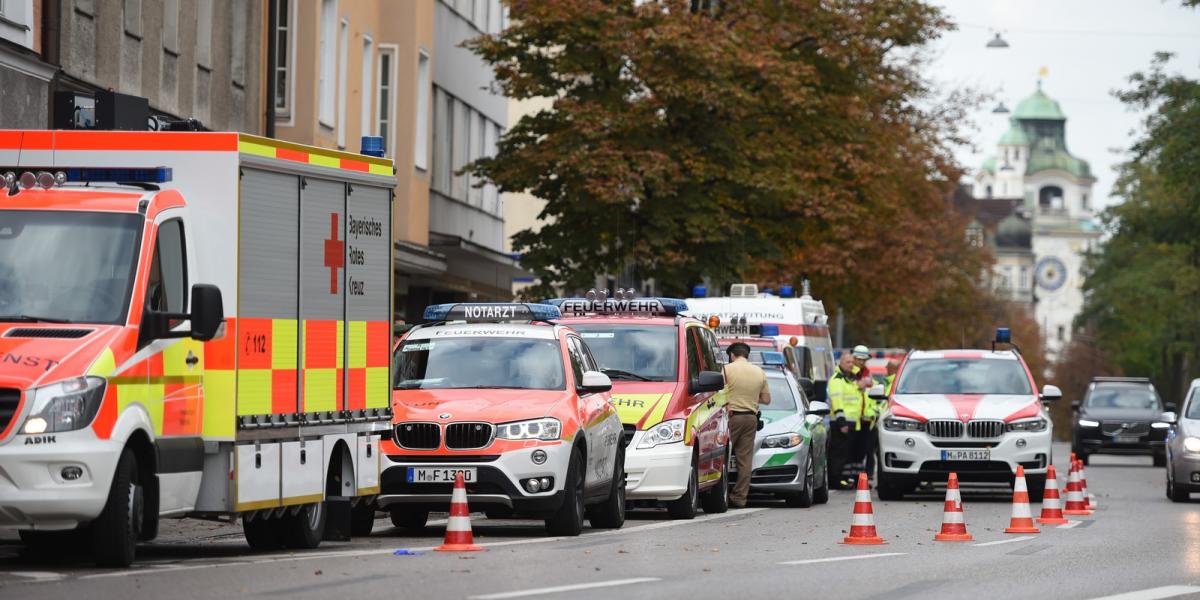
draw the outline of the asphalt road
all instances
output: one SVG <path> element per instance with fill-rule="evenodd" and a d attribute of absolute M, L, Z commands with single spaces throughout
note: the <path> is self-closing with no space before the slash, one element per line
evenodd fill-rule
<path fill-rule="evenodd" d="M 1010 495 L 1006 489 L 963 489 L 965 515 L 974 543 L 945 543 L 931 541 L 940 524 L 943 492 L 936 491 L 913 500 L 874 503 L 877 529 L 889 544 L 863 547 L 839 545 L 850 524 L 854 492 L 834 492 L 828 505 L 795 510 L 772 502 L 752 503 L 751 508 L 675 522 L 654 511 L 634 512 L 621 531 L 586 531 L 578 538 L 546 537 L 540 522 L 473 520 L 476 539 L 488 551 L 468 554 L 431 553 L 444 531 L 438 522 L 421 537 L 402 536 L 382 519 L 372 536 L 347 543 L 326 543 L 316 551 L 263 555 L 249 552 L 235 526 L 189 521 L 163 523 L 161 539 L 141 547 L 133 570 L 97 570 L 79 556 L 34 559 L 25 555 L 14 534 L 0 534 L 0 598 L 282 598 L 387 597 L 400 599 L 603 598 L 786 598 L 832 596 L 843 598 L 1097 598 L 1120 594 L 1123 600 L 1200 596 L 1200 502 L 1173 505 L 1164 495 L 1164 474 L 1145 457 L 1094 457 L 1087 476 L 1100 510 L 1065 527 L 1044 527 L 1039 535 L 1004 535 L 1010 513 Z M 397 557 L 400 548 L 417 554 Z M 1065 460 L 1065 446 L 1056 454 Z"/>

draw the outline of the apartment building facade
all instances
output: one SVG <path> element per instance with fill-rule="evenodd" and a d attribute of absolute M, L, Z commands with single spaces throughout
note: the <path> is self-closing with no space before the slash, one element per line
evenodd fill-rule
<path fill-rule="evenodd" d="M 274 63 L 266 68 L 273 83 L 274 134 L 281 139 L 357 152 L 362 135 L 383 136 L 386 154 L 395 161 L 398 186 L 394 205 L 396 316 L 416 321 L 427 304 L 472 299 L 508 299 L 512 278 L 521 274 L 514 259 L 504 251 L 503 211 L 498 192 L 459 171 L 473 159 L 495 152 L 495 144 L 506 123 L 506 98 L 491 91 L 492 70 L 460 44 L 483 33 L 499 31 L 504 21 L 500 0 L 268 0 L 274 3 L 276 26 L 270 38 L 275 46 Z"/>

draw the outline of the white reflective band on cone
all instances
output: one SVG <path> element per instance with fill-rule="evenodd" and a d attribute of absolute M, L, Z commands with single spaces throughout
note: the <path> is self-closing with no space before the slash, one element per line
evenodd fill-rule
<path fill-rule="evenodd" d="M 964 524 L 963 513 L 960 509 L 960 511 L 948 511 L 944 512 L 943 522 L 950 524 Z"/>
<path fill-rule="evenodd" d="M 452 516 L 447 519 L 446 531 L 458 532 L 471 531 L 470 517 L 462 516 Z"/>
<path fill-rule="evenodd" d="M 852 526 L 873 526 L 873 515 L 869 513 L 861 514 L 857 513 L 853 515 L 852 522 Z"/>

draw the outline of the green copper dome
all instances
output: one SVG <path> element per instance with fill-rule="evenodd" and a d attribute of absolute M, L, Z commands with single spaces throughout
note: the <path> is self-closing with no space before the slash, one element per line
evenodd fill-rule
<path fill-rule="evenodd" d="M 1013 114 L 1013 119 L 1028 120 L 1067 120 L 1065 115 L 1057 102 L 1046 95 L 1041 89 L 1039 81 L 1038 90 L 1032 95 L 1022 100 L 1017 106 Z"/>
<path fill-rule="evenodd" d="M 1080 179 L 1093 179 L 1088 161 L 1072 156 L 1069 152 L 1053 143 L 1053 139 L 1040 140 L 1032 150 L 1026 168 L 1026 175 L 1032 175 L 1041 171 L 1050 170 L 1059 170 L 1067 172 Z"/>

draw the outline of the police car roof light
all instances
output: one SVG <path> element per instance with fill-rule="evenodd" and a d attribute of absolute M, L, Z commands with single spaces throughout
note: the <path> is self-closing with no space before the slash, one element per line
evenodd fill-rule
<path fill-rule="evenodd" d="M 762 361 L 764 365 L 785 365 L 785 358 L 783 352 L 773 351 L 762 351 Z"/>
<path fill-rule="evenodd" d="M 505 322 L 514 321 L 548 321 L 560 318 L 561 314 L 557 307 L 542 304 L 520 303 L 448 303 L 428 306 L 422 316 L 427 321 Z"/>
<path fill-rule="evenodd" d="M 759 335 L 766 337 L 774 337 L 780 335 L 780 330 L 778 325 L 774 324 L 761 324 Z"/>
<path fill-rule="evenodd" d="M 597 297 L 593 299 L 577 298 L 559 298 L 545 300 L 541 303 L 556 307 L 564 314 L 569 315 L 595 314 L 600 315 L 641 315 L 674 317 L 688 310 L 686 301 L 672 298 L 650 297 L 617 299 Z"/>

